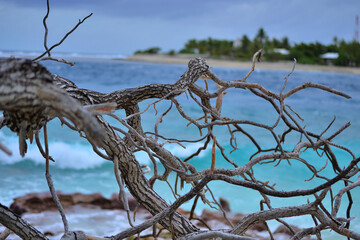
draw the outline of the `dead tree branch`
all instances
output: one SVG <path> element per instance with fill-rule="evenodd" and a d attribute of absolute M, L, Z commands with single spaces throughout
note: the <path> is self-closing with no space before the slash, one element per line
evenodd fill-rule
<path fill-rule="evenodd" d="M 282 219 L 293 216 L 310 215 L 321 225 L 309 228 L 296 235 L 297 238 L 328 228 L 332 229 L 342 235 L 357 238 L 358 234 L 344 227 L 351 219 L 336 218 L 342 196 L 360 185 L 358 181 L 352 183 L 351 178 L 359 173 L 357 165 L 360 160 L 347 148 L 334 143 L 333 139 L 351 124 L 346 124 L 326 138 L 322 136 L 329 130 L 331 124 L 319 134 L 305 130 L 298 121 L 302 117 L 285 103 L 286 98 L 306 88 L 314 88 L 347 98 L 346 94 L 320 84 L 307 83 L 283 93 L 288 79 L 292 72 L 285 78 L 283 86 L 279 93 L 268 90 L 260 84 L 246 81 L 254 69 L 256 56 L 254 56 L 253 66 L 247 76 L 241 80 L 225 81 L 213 73 L 202 57 L 190 60 L 187 71 L 173 84 L 151 84 L 135 88 L 117 90 L 107 94 L 79 88 L 70 80 L 51 74 L 39 64 L 28 60 L 9 59 L 0 61 L 0 108 L 4 115 L 1 125 L 6 127 L 19 134 L 20 154 L 26 154 L 26 140 L 35 133 L 35 138 L 38 143 L 38 131 L 54 118 L 58 117 L 73 130 L 82 132 L 93 147 L 95 153 L 107 160 L 114 162 L 114 173 L 120 189 L 120 197 L 126 206 L 124 183 L 130 192 L 154 217 L 141 224 L 132 227 L 111 238 L 120 239 L 131 236 L 159 223 L 178 238 L 189 239 L 199 239 L 205 237 L 221 237 L 225 239 L 250 239 L 242 235 L 256 222 L 275 219 L 287 225 Z M 213 181 L 222 181 L 228 184 L 257 191 L 261 194 L 269 209 L 249 214 L 233 227 L 224 231 L 210 230 L 205 232 L 201 231 L 187 218 L 176 211 L 185 202 L 195 197 L 192 214 L 199 199 L 212 207 L 217 201 L 215 195 L 207 184 Z M 223 115 L 221 109 L 226 91 L 231 88 L 240 88 L 268 101 L 278 115 L 273 126 L 245 119 L 232 119 Z M 313 178 L 318 178 L 325 182 L 311 189 L 284 191 L 269 183 L 269 180 L 257 180 L 253 168 L 273 163 L 277 165 L 286 160 L 290 165 L 294 160 L 304 164 Z M 183 139 L 167 137 L 159 131 L 158 125 L 170 111 L 176 111 L 198 129 L 201 136 L 194 139 Z M 256 151 L 246 162 L 232 161 L 215 132 L 214 127 L 226 129 L 233 151 L 241 151 L 237 148 L 236 135 L 241 134 L 255 146 Z M 161 101 L 168 101 L 172 105 L 158 117 L 154 127 L 155 133 L 143 131 L 142 116 L 149 108 Z M 268 196 L 283 198 L 313 195 L 318 196 L 314 202 L 296 206 L 277 208 L 272 208 Z M 329 165 L 324 163 L 319 169 L 301 156 L 304 151 L 314 151 L 320 156 L 326 156 L 334 171 L 334 176 L 321 176 L 321 171 Z M 164 147 L 170 143 L 184 144 L 201 143 L 201 147 L 183 160 Z M 206 169 L 199 171 L 189 160 L 205 149 L 213 141 L 211 158 Z M 140 165 L 134 155 L 134 151 L 144 151 L 153 162 L 154 172 L 150 179 L 145 178 Z M 152 187 L 156 180 L 166 182 L 177 200 L 172 204 L 168 204 Z M 244 130 L 242 126 L 250 126 L 273 136 L 274 146 L 267 149 L 263 148 L 260 140 L 255 138 L 251 131 Z M 331 199 L 335 204 L 328 209 L 321 203 L 327 192 L 338 181 L 344 181 L 346 185 Z M 187 92 L 190 100 L 202 113 L 202 117 L 193 117 L 182 104 L 178 96 Z M 176 173 L 182 189 L 186 183 L 193 188 L 185 194 L 180 195 L 176 186 L 169 185 L 168 176 L 172 173 Z M 353 158 L 343 170 L 331 148 L 336 148 L 349 154 Z M 285 136 L 290 133 L 297 133 L 300 137 L 299 142 L 291 147 L 285 145 Z M 217 91 L 212 93 L 196 84 L 198 78 L 207 79 L 207 85 L 215 83 Z M 231 164 L 232 168 L 215 168 L 220 156 Z M 111 126 L 100 114 L 107 114 L 117 120 L 117 124 Z M 39 152 L 47 158 L 47 167 L 50 159 L 46 144 L 44 151 L 39 142 Z M 138 104 L 149 99 L 155 99 L 141 111 Z M 115 113 L 114 109 L 125 109 L 126 116 L 122 118 Z M 66 238 L 75 235 L 65 227 Z M 278 130 L 280 123 L 286 125 L 286 130 Z M 164 172 L 160 173 L 158 169 L 158 163 L 164 167 Z M 18 234 L 19 229 L 9 226 L 11 230 Z M 0 223 L 6 221 L 4 216 L 0 215 Z M 208 200 L 205 191 L 210 193 L 212 198 Z M 103 149 L 105 153 L 100 152 L 98 148 Z M 127 208 L 130 225 L 130 214 Z M 45 54 L 51 52 L 50 47 Z"/>
<path fill-rule="evenodd" d="M 9 209 L 1 204 L 0 205 L 0 223 L 15 233 L 20 237 L 23 239 L 47 240 L 49 238 L 47 238 L 40 232 L 33 227 L 21 218 L 16 215 Z"/>
<path fill-rule="evenodd" d="M 46 21 L 49 15 L 50 9 L 50 7 L 49 0 L 47 0 L 47 10 L 46 14 L 43 19 L 43 23 L 45 31 L 44 36 L 44 44 L 45 52 L 32 60 L 34 61 L 51 60 L 68 64 L 72 66 L 76 63 L 68 61 L 64 59 L 54 58 L 51 55 L 51 51 L 55 48 L 61 45 L 69 35 L 70 35 L 87 19 L 92 16 L 93 13 L 91 13 L 87 16 L 81 20 L 79 19 L 78 23 L 68 32 L 65 35 L 59 42 L 53 45 L 52 45 L 49 49 L 47 45 L 48 29 Z M 48 55 L 48 58 L 43 56 Z"/>

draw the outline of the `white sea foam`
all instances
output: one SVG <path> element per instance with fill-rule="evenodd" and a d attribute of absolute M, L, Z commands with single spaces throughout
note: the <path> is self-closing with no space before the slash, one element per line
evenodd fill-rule
<path fill-rule="evenodd" d="M 168 145 L 166 148 L 176 156 L 181 157 L 186 157 L 195 152 L 201 147 L 204 145 L 201 143 L 192 143 L 190 144 L 186 144 L 185 147 L 186 147 L 185 149 L 182 147 L 176 144 Z M 211 148 L 208 148 L 204 150 L 197 156 L 200 157 L 200 158 L 205 156 L 210 149 Z"/>
<path fill-rule="evenodd" d="M 57 161 L 53 164 L 57 167 L 62 168 L 82 169 L 93 168 L 101 165 L 104 161 L 103 159 L 94 153 L 91 146 L 79 143 L 51 142 L 50 141 L 49 146 L 50 157 L 51 156 Z M 35 143 L 31 144 L 30 145 L 28 140 L 28 149 L 26 154 L 24 158 L 21 157 L 19 151 L 18 139 L 14 136 L 6 136 L 0 132 L 0 140 L 12 151 L 12 155 L 9 156 L 2 152 L 0 152 L 0 163 L 5 164 L 12 164 L 28 159 L 38 164 L 44 164 L 44 159 L 40 153 Z"/>
<path fill-rule="evenodd" d="M 90 145 L 77 142 L 73 143 L 69 143 L 60 141 L 50 142 L 49 147 L 50 155 L 57 161 L 53 164 L 57 167 L 62 168 L 81 169 L 85 169 L 97 167 L 104 163 L 104 160 L 95 153 Z M 29 145 L 29 140 L 27 141 L 28 145 L 28 149 L 24 158 L 20 157 L 18 139 L 15 135 L 11 136 L 6 136 L 0 131 L 0 141 L 7 144 L 5 145 L 12 151 L 12 155 L 9 156 L 0 151 L 0 164 L 13 164 L 24 160 L 25 159 L 30 160 L 38 164 L 44 164 L 44 159 L 40 153 L 35 143 Z M 177 144 L 169 144 L 165 147 L 176 156 L 181 157 L 186 157 L 197 150 L 203 144 L 197 143 L 192 144 L 187 144 L 185 149 Z M 134 154 L 141 164 L 149 164 L 150 159 L 146 152 L 139 152 Z M 209 149 L 207 149 L 198 154 L 200 158 L 206 155 Z"/>
<path fill-rule="evenodd" d="M 74 58 L 95 59 L 122 59 L 126 58 L 126 56 L 121 54 L 108 54 L 92 53 L 88 53 L 68 52 L 55 52 L 53 53 L 54 57 L 65 58 Z M 28 57 L 30 58 L 41 55 L 44 52 L 38 51 L 18 51 L 0 50 L 0 57 L 7 58 L 12 56 L 17 57 Z"/>
<path fill-rule="evenodd" d="M 24 57 L 28 56 L 29 57 L 38 56 L 43 53 L 42 52 L 30 51 L 11 51 L 4 50 L 0 51 L 0 57 L 4 58 L 13 57 L 11 56 L 20 57 Z"/>
<path fill-rule="evenodd" d="M 171 152 L 174 155 L 181 158 L 187 157 L 193 153 L 197 151 L 197 149 L 203 145 L 204 144 L 198 143 L 194 143 L 185 145 L 184 144 L 185 148 L 177 144 L 169 144 L 164 147 Z M 150 162 L 150 158 L 146 152 L 136 152 L 135 155 L 138 161 L 142 164 L 147 164 Z M 209 148 L 201 152 L 198 156 L 200 158 L 205 156 L 209 150 Z"/>

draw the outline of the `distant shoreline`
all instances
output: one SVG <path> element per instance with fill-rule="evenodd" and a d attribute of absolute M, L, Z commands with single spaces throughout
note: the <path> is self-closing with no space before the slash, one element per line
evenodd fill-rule
<path fill-rule="evenodd" d="M 198 56 L 199 55 L 183 54 L 178 54 L 173 56 L 169 55 L 161 54 L 137 54 L 122 58 L 102 57 L 82 56 L 72 57 L 68 56 L 60 57 L 65 59 L 71 61 L 124 61 L 128 61 L 149 62 L 156 63 L 179 64 L 188 64 L 189 60 Z M 360 75 L 360 67 L 346 67 L 326 65 L 316 65 L 302 64 L 296 63 L 296 70 L 304 71 L 327 72 L 332 72 L 343 73 L 356 74 Z M 228 67 L 250 69 L 252 64 L 250 60 L 246 61 L 241 61 L 209 58 L 205 56 L 201 56 L 205 58 L 209 66 Z M 280 70 L 291 71 L 293 66 L 293 62 L 289 61 L 281 61 L 277 62 L 257 62 L 255 69 Z M 13 57 L 31 59 L 37 57 L 34 55 L 28 55 L 14 54 Z M 7 58 L 10 56 L 0 56 L 0 58 Z M 54 57 L 59 57 L 59 56 L 54 55 Z"/>
<path fill-rule="evenodd" d="M 191 58 L 197 57 L 194 55 L 177 55 L 173 56 L 161 54 L 135 54 L 124 59 L 126 60 L 133 61 L 137 61 L 158 63 L 181 64 L 187 64 Z M 344 67 L 325 65 L 316 65 L 300 64 L 296 63 L 296 70 L 307 71 L 330 72 L 346 73 L 355 74 L 360 74 L 360 67 Z M 210 66 L 226 67 L 243 68 L 251 69 L 251 61 L 237 61 L 231 60 L 211 59 L 204 57 Z M 289 61 L 283 61 L 279 62 L 264 62 L 256 63 L 255 69 L 260 69 L 287 70 L 291 70 L 293 66 L 293 62 Z"/>

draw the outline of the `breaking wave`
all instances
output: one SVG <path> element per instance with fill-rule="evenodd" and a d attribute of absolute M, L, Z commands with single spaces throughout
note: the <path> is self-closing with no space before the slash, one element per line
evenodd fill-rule
<path fill-rule="evenodd" d="M 106 161 L 100 157 L 95 153 L 90 145 L 79 142 L 72 142 L 54 141 L 49 143 L 49 151 L 55 162 L 53 165 L 59 168 L 67 168 L 79 170 L 99 167 L 101 165 Z M 20 156 L 19 149 L 18 138 L 14 135 L 9 137 L 0 131 L 0 141 L 6 145 L 11 150 L 12 154 L 10 157 L 3 152 L 0 152 L 0 164 L 14 164 L 26 160 L 32 161 L 38 164 L 44 164 L 44 160 L 35 143 L 29 145 L 29 140 L 27 141 L 28 145 L 28 149 L 24 158 Z M 198 149 L 202 145 L 199 143 L 189 145 L 184 148 L 176 144 L 168 145 L 167 149 L 175 155 L 179 157 L 186 157 Z M 147 164 L 150 162 L 149 157 L 146 152 L 139 152 L 134 154 L 141 164 Z M 200 153 L 199 158 L 205 156 L 208 150 L 206 150 Z"/>

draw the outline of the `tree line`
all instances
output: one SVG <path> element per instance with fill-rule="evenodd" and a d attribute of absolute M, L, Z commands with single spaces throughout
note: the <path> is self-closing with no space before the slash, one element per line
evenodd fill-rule
<path fill-rule="evenodd" d="M 328 64 L 327 60 L 321 56 L 327 53 L 337 53 L 337 58 L 332 59 L 332 64 L 342 66 L 360 66 L 360 43 L 354 40 L 347 42 L 334 37 L 332 43 L 328 45 L 323 44 L 319 42 L 311 43 L 303 43 L 305 42 L 291 44 L 287 36 L 281 39 L 273 38 L 272 39 L 268 36 L 263 28 L 260 28 L 252 40 L 245 34 L 240 38 L 236 40 L 223 40 L 211 38 L 203 39 L 199 40 L 195 39 L 191 39 L 187 41 L 182 49 L 178 51 L 170 50 L 167 54 L 171 55 L 180 54 L 197 54 L 206 55 L 207 57 L 216 58 L 240 60 L 250 60 L 255 52 L 260 48 L 264 48 L 264 61 L 271 61 L 292 60 L 296 58 L 298 63 L 309 64 Z M 161 52 L 161 47 L 152 47 L 145 50 L 137 50 L 135 54 L 145 53 L 146 54 L 156 54 Z"/>

